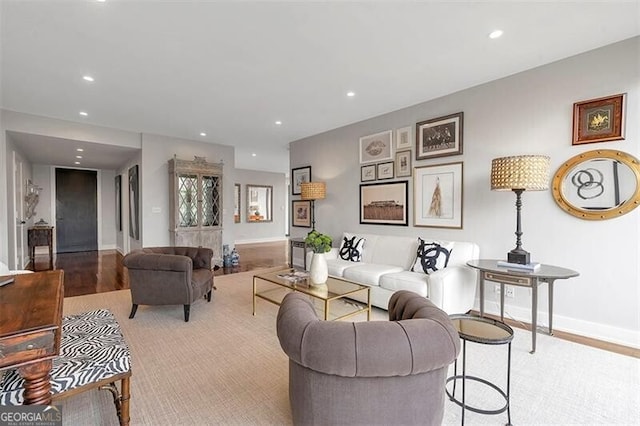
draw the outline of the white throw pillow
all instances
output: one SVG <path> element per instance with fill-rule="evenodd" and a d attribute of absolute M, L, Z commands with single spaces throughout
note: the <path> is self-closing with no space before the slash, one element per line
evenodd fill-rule
<path fill-rule="evenodd" d="M 447 266 L 454 244 L 450 243 L 442 244 L 438 242 L 427 242 L 421 238 L 417 238 L 419 243 L 416 255 L 416 259 L 411 271 L 420 272 L 427 274 L 443 269 Z"/>
<path fill-rule="evenodd" d="M 343 241 L 338 253 L 339 257 L 344 260 L 355 262 L 360 262 L 362 258 L 363 247 L 365 242 L 365 238 L 358 238 L 357 236 L 353 236 L 353 237 L 349 239 L 343 236 Z"/>

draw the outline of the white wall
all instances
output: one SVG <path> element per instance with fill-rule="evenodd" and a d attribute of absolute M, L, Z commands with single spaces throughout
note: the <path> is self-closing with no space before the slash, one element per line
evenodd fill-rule
<path fill-rule="evenodd" d="M 32 169 L 31 164 L 27 162 L 24 155 L 21 151 L 14 143 L 10 135 L 6 135 L 6 145 L 5 149 L 6 161 L 5 175 L 6 181 L 6 212 L 7 216 L 8 232 L 6 240 L 8 257 L 7 263 L 11 269 L 24 269 L 29 262 L 27 240 L 27 229 L 35 223 L 33 218 L 27 219 L 24 213 L 24 199 L 16 200 L 22 209 L 22 214 L 16 214 L 14 197 L 16 197 L 14 189 L 16 182 L 14 164 L 22 164 L 22 180 L 18 183 L 22 189 L 22 197 L 24 194 L 27 180 L 32 179 Z M 14 247 L 17 247 L 18 251 L 21 255 L 16 258 L 14 254 Z M 16 239 L 21 242 L 16 245 Z M 25 223 L 19 225 L 23 220 Z"/>
<path fill-rule="evenodd" d="M 113 170 L 100 170 L 99 175 L 100 181 L 98 191 L 100 203 L 98 212 L 99 218 L 98 222 L 99 234 L 99 250 L 116 249 L 115 197 L 115 176 L 116 172 Z"/>
<path fill-rule="evenodd" d="M 284 240 L 285 238 L 286 221 L 287 189 L 286 185 L 287 179 L 284 173 L 277 173 L 240 169 L 236 169 L 234 184 L 241 184 L 240 204 L 241 222 L 232 224 L 235 231 L 235 244 Z M 273 186 L 273 209 L 271 222 L 251 223 L 247 222 L 247 184 Z"/>
<path fill-rule="evenodd" d="M 291 143 L 290 167 L 312 165 L 314 179 L 327 182 L 327 198 L 316 205 L 317 227 L 337 239 L 344 230 L 373 233 L 415 236 L 478 242 L 482 258 L 505 258 L 507 252 L 515 246 L 515 196 L 511 193 L 490 191 L 490 176 L 491 159 L 502 156 L 526 154 L 550 155 L 552 173 L 565 161 L 579 153 L 596 149 L 618 149 L 639 157 L 640 72 L 639 67 L 640 37 L 625 41 L 424 103 Z M 580 273 L 579 277 L 555 283 L 554 328 L 640 348 L 640 269 L 639 265 L 640 209 L 621 217 L 604 221 L 585 221 L 569 215 L 561 210 L 548 192 L 527 192 L 523 196 L 523 247 L 532 253 L 532 260 L 574 269 Z M 464 161 L 463 226 L 462 230 L 389 226 L 359 225 L 359 197 L 360 167 L 358 153 L 359 137 L 411 125 L 419 121 L 464 111 L 463 155 L 414 162 L 413 167 Z M 572 146 L 572 115 L 574 102 L 627 92 L 626 139 L 621 141 Z M 516 298 L 507 300 L 507 315 L 530 323 L 530 289 L 516 288 Z M 548 322 L 546 290 L 543 286 L 540 302 L 539 324 Z M 485 300 L 496 301 L 491 285 L 487 287 Z M 499 313 L 499 305 L 491 302 L 486 306 L 489 312 Z M 292 228 L 292 236 L 304 236 L 305 230 Z M 413 206 L 410 202 L 409 223 L 413 223 Z M 411 177 L 409 193 L 413 194 Z"/>
<path fill-rule="evenodd" d="M 129 232 L 130 224 L 130 209 L 129 186 L 129 169 L 135 165 L 138 165 L 139 180 L 140 214 L 140 220 L 142 220 L 142 212 L 143 208 L 142 197 L 143 188 L 141 176 L 142 172 L 140 167 L 142 160 L 142 154 L 139 152 L 120 168 L 115 172 L 122 176 L 121 198 L 122 218 L 122 231 L 116 231 L 117 250 L 124 254 L 143 247 L 143 241 L 144 229 L 140 228 L 139 239 L 137 240 L 130 236 Z"/>

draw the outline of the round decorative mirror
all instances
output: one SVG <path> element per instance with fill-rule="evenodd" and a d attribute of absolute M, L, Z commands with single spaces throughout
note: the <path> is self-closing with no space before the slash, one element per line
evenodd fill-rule
<path fill-rule="evenodd" d="M 609 219 L 623 215 L 631 211 L 640 204 L 640 162 L 630 154 L 615 150 L 595 150 L 582 153 L 571 158 L 558 169 L 553 178 L 552 191 L 555 200 L 561 208 L 570 214 L 585 220 L 600 220 Z"/>

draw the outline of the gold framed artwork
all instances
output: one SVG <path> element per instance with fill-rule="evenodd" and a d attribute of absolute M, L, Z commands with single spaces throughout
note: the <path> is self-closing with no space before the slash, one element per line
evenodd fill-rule
<path fill-rule="evenodd" d="M 574 103 L 573 130 L 573 138 L 572 145 L 576 145 L 601 142 L 620 140 L 624 139 L 624 109 L 625 94 L 616 95 Z"/>
<path fill-rule="evenodd" d="M 234 184 L 234 223 L 240 223 L 241 221 L 240 213 L 241 205 L 241 184 Z"/>
<path fill-rule="evenodd" d="M 463 112 L 459 112 L 454 114 L 418 122 L 416 126 L 416 161 L 432 158 L 463 154 Z"/>
<path fill-rule="evenodd" d="M 429 227 L 462 229 L 463 199 L 463 162 L 418 167 L 414 168 L 414 225 L 418 227 Z"/>

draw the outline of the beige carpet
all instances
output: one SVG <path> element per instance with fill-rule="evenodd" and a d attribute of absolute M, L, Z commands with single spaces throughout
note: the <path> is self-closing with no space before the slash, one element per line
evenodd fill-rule
<path fill-rule="evenodd" d="M 65 315 L 100 308 L 109 308 L 119 321 L 132 353 L 133 375 L 131 383 L 131 425 L 291 425 L 288 397 L 288 360 L 280 348 L 275 332 L 276 306 L 259 299 L 257 316 L 252 316 L 251 279 L 253 272 L 215 277 L 217 289 L 210 304 L 200 300 L 192 306 L 190 323 L 183 322 L 183 307 L 139 307 L 135 320 L 129 320 L 130 298 L 128 290 L 69 298 L 64 301 Z M 639 422 L 638 409 L 640 405 L 640 361 L 635 359 L 544 336 L 539 337 L 538 353 L 529 355 L 530 333 L 517 329 L 513 345 L 512 400 L 512 423 L 517 424 L 635 424 Z M 64 425 L 118 425 L 114 408 L 107 391 L 92 391 L 67 399 L 63 405 Z M 506 347 L 474 347 L 469 352 L 469 371 L 504 384 Z M 486 416 L 470 413 L 466 417 L 467 424 L 505 424 L 507 415 Z M 478 405 L 490 407 L 497 403 L 490 392 L 470 387 L 468 391 Z M 460 424 L 460 408 L 447 400 L 445 406 L 445 424 Z M 377 310 L 373 318 L 384 319 L 386 312 Z"/>

